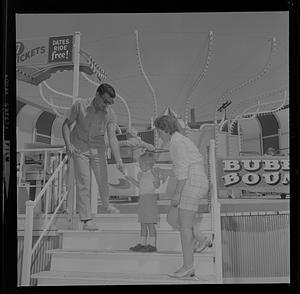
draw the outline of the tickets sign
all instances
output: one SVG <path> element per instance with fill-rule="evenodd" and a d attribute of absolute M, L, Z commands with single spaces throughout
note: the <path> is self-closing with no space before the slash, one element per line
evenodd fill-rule
<path fill-rule="evenodd" d="M 16 44 L 16 65 L 18 66 L 35 65 L 44 65 L 48 63 L 48 38 L 40 38 L 42 39 L 23 40 L 17 41 Z"/>
<path fill-rule="evenodd" d="M 73 38 L 72 34 L 67 36 L 61 36 L 45 38 L 34 39 L 18 40 L 16 43 L 16 66 L 37 65 L 44 65 L 50 63 L 72 62 L 73 58 Z"/>
<path fill-rule="evenodd" d="M 277 156 L 275 157 L 245 158 L 230 158 L 218 159 L 217 163 L 218 177 L 217 176 L 219 189 L 231 189 L 235 188 L 248 189 L 260 191 L 272 191 L 285 192 L 289 191 L 290 177 L 289 169 L 290 171 L 289 158 L 284 156 L 281 157 Z"/>

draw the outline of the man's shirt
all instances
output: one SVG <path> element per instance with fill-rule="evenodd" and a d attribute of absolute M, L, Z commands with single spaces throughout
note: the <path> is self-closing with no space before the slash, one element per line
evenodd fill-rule
<path fill-rule="evenodd" d="M 77 149 L 81 152 L 87 151 L 91 148 L 96 148 L 103 147 L 105 144 L 104 136 L 106 131 L 109 124 L 113 123 L 117 125 L 117 121 L 115 113 L 111 107 L 107 105 L 106 111 L 100 110 L 96 111 L 96 110 L 92 102 L 93 100 L 89 101 L 79 100 L 74 103 L 66 114 L 66 118 L 68 118 L 71 123 L 75 123 L 70 135 L 70 140 L 73 145 Z"/>

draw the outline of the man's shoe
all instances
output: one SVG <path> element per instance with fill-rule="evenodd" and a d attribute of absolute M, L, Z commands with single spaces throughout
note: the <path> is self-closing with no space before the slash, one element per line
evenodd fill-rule
<path fill-rule="evenodd" d="M 139 243 L 140 244 L 135 245 L 137 246 L 131 247 L 128 249 L 131 251 L 138 252 L 139 251 L 145 247 L 145 245 L 143 245 Z"/>
<path fill-rule="evenodd" d="M 158 249 L 154 246 L 150 245 L 146 245 L 146 246 L 143 247 L 145 248 L 142 248 L 138 251 L 143 252 L 156 252 L 157 250 Z"/>
<path fill-rule="evenodd" d="M 83 230 L 91 231 L 95 231 L 99 230 L 99 229 L 95 223 L 91 220 L 88 221 L 83 224 Z"/>
<path fill-rule="evenodd" d="M 119 214 L 120 212 L 120 210 L 115 207 L 116 206 L 110 205 L 109 206 L 104 208 L 105 212 L 108 213 L 114 213 Z"/>

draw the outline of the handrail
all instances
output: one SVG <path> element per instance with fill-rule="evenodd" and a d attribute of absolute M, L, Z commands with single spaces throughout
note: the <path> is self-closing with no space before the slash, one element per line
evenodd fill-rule
<path fill-rule="evenodd" d="M 47 230 L 48 230 L 60 207 L 65 200 L 66 196 L 68 192 L 67 190 L 63 195 L 63 196 L 57 207 L 53 213 L 49 221 L 46 225 L 41 234 L 39 238 L 36 242 L 33 248 L 32 247 L 32 251 L 33 253 L 39 244 L 42 238 L 45 234 Z"/>
<path fill-rule="evenodd" d="M 22 275 L 22 286 L 30 286 L 31 262 L 32 256 L 34 252 L 49 229 L 60 208 L 66 199 L 69 192 L 67 188 L 62 194 L 62 189 L 63 181 L 62 176 L 63 168 L 68 160 L 68 156 L 65 156 L 63 161 L 61 151 L 59 157 L 60 162 L 55 170 L 34 201 L 26 201 L 26 214 L 25 221 L 24 244 L 23 254 Z M 32 249 L 33 224 L 34 208 L 35 208 L 44 195 L 46 193 L 46 202 L 45 221 L 43 230 L 35 244 Z M 58 196 L 59 202 L 54 211 L 50 219 L 48 221 L 48 205 L 49 189 L 56 179 L 58 179 Z M 25 150 L 18 150 L 21 152 L 25 152 L 30 150 L 27 149 Z M 53 151 L 53 148 L 48 151 Z M 70 182 L 68 187 L 71 187 Z M 37 151 L 35 148 L 33 151 Z M 47 155 L 47 151 L 44 150 Z"/>
<path fill-rule="evenodd" d="M 217 283 L 223 283 L 222 255 L 222 249 L 221 226 L 221 222 L 220 203 L 218 200 L 218 193 L 216 175 L 216 165 L 215 140 L 210 140 L 210 150 L 209 155 L 210 169 L 211 191 L 211 199 L 212 197 L 211 205 L 213 221 L 213 228 L 215 236 L 214 235 L 215 245 L 215 268 Z"/>
<path fill-rule="evenodd" d="M 67 156 L 66 156 L 59 165 L 55 171 L 51 176 L 47 182 L 39 193 L 39 194 L 33 202 L 34 204 L 35 207 L 39 201 L 42 197 L 42 196 L 46 190 L 47 190 L 51 183 L 62 167 L 66 162 L 67 160 Z"/>
<path fill-rule="evenodd" d="M 23 149 L 19 149 L 16 151 L 22 153 L 29 152 L 41 152 L 58 151 L 64 151 L 65 149 L 66 148 L 59 147 L 55 147 L 53 148 L 29 148 Z"/>

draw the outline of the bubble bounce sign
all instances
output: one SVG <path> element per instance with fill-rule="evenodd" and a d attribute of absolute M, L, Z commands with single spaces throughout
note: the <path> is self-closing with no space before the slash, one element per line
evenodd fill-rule
<path fill-rule="evenodd" d="M 289 157 L 280 156 L 276 157 L 246 158 L 234 158 L 218 159 L 218 175 L 219 187 L 223 189 L 226 188 L 239 188 L 246 189 L 251 187 L 252 189 L 256 187 L 259 190 L 273 190 L 275 189 L 279 192 L 289 192 L 290 177 L 289 170 L 290 172 Z"/>

